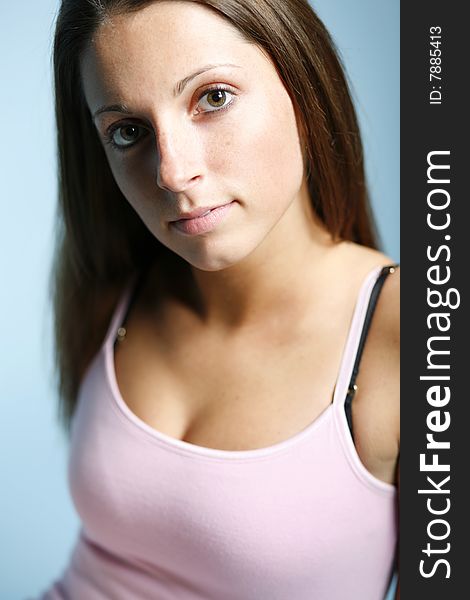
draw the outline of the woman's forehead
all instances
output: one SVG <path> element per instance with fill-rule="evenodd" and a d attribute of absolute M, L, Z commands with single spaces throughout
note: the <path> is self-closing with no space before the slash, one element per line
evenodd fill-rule
<path fill-rule="evenodd" d="M 161 60 L 173 62 L 188 53 L 197 53 L 203 50 L 211 51 L 212 53 L 223 52 L 226 47 L 234 49 L 244 41 L 238 30 L 226 19 L 212 10 L 197 3 L 181 1 L 171 2 L 166 0 L 154 2 L 137 11 L 108 17 L 100 26 L 93 37 L 92 46 L 100 55 L 110 60 L 123 58 L 124 53 L 128 58 L 139 57 L 147 51 L 154 53 L 158 51 Z"/>
<path fill-rule="evenodd" d="M 237 70 L 237 76 L 244 76 L 249 72 L 263 78 L 263 73 L 273 76 L 274 68 L 268 57 L 258 46 L 247 42 L 227 20 L 213 11 L 196 3 L 164 0 L 155 2 L 136 12 L 109 18 L 99 28 L 93 38 L 92 43 L 83 53 L 81 67 L 86 96 L 97 95 L 101 97 L 110 95 L 124 97 L 135 94 L 138 89 L 155 87 L 155 93 L 168 94 L 181 87 L 185 80 L 196 73 L 218 65 Z"/>

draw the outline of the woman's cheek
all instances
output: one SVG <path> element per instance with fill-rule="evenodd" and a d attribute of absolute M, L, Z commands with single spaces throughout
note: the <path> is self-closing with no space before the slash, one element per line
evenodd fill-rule
<path fill-rule="evenodd" d="M 125 158 L 121 158 L 116 151 L 111 150 L 107 156 L 109 165 L 115 181 L 123 195 L 129 200 L 132 198 L 133 182 L 132 170 L 129 166 L 129 160 Z"/>
<path fill-rule="evenodd" d="M 126 199 L 143 220 L 149 216 L 159 193 L 156 183 L 156 177 L 153 178 L 149 168 L 143 161 L 136 158 L 128 157 L 121 159 L 118 157 L 109 161 L 113 176 L 120 190 Z M 152 186 L 152 181 L 155 181 L 155 185 Z"/>
<path fill-rule="evenodd" d="M 289 202 L 298 191 L 302 183 L 303 173 L 303 161 L 296 121 L 290 99 L 277 108 L 273 106 L 262 112 L 257 113 L 250 121 L 250 126 L 242 129 L 244 135 L 238 139 L 240 150 L 238 157 L 239 172 L 243 181 L 249 184 L 250 189 L 265 198 L 271 209 L 276 200 L 282 203 Z"/>

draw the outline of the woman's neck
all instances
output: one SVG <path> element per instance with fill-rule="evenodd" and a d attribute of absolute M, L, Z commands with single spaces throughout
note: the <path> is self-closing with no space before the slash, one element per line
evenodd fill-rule
<path fill-rule="evenodd" d="M 214 271 L 204 271 L 191 266 L 192 277 L 204 321 L 228 329 L 237 329 L 270 317 L 279 318 L 284 314 L 296 312 L 306 304 L 307 294 L 311 294 L 316 282 L 324 281 L 323 275 L 332 250 L 337 245 L 331 239 L 330 235 L 319 222 L 306 215 L 305 207 L 299 201 L 299 205 L 294 203 L 258 247 L 242 260 L 225 269 Z"/>
<path fill-rule="evenodd" d="M 165 288 L 173 298 L 187 306 L 202 323 L 221 330 L 233 331 L 261 323 L 299 314 L 311 305 L 312 297 L 325 295 L 324 284 L 328 279 L 338 242 L 333 242 L 329 233 L 313 214 L 307 188 L 291 205 L 283 216 L 259 245 L 245 258 L 226 268 L 214 271 L 204 271 L 193 266 L 177 255 L 173 255 L 167 260 L 165 268 Z"/>

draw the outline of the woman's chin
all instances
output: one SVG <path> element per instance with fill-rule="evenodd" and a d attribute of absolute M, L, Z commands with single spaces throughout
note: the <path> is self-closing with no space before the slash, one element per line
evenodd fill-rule
<path fill-rule="evenodd" d="M 211 256 L 213 257 L 195 258 L 185 258 L 190 265 L 196 269 L 203 271 L 211 272 L 215 272 L 224 270 L 229 268 L 241 261 L 233 257 Z"/>
<path fill-rule="evenodd" d="M 210 272 L 222 271 L 241 263 L 251 252 L 245 248 L 224 247 L 220 245 L 215 244 L 198 251 L 200 252 L 183 253 L 179 255 L 193 267 L 198 270 Z"/>

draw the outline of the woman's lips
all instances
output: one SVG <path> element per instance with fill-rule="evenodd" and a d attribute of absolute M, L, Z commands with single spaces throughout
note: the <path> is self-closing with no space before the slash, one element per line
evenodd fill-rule
<path fill-rule="evenodd" d="M 229 203 L 215 208 L 203 216 L 187 219 L 180 219 L 169 224 L 179 231 L 187 235 L 195 235 L 208 232 L 214 229 L 229 213 L 235 201 Z"/>

